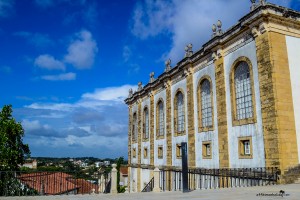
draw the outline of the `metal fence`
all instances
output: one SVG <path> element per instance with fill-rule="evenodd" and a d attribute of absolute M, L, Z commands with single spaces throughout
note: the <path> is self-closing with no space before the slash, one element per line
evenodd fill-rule
<path fill-rule="evenodd" d="M 43 195 L 80 194 L 103 193 L 110 193 L 110 174 L 106 173 L 94 173 L 93 175 L 84 177 L 74 172 L 32 172 L 0 171 L 0 196 L 28 196 Z"/>
<path fill-rule="evenodd" d="M 246 187 L 257 186 L 272 185 L 277 183 L 278 177 L 280 171 L 276 168 L 236 168 L 232 169 L 194 169 L 188 171 L 189 183 L 189 190 L 204 189 L 215 189 L 219 188 L 240 187 Z M 182 170 L 160 170 L 160 188 L 164 191 L 176 191 L 182 189 Z"/>

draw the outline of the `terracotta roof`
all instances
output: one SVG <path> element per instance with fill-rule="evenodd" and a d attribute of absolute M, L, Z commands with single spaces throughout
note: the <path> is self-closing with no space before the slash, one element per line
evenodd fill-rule
<path fill-rule="evenodd" d="M 76 179 L 72 178 L 72 176 L 66 173 L 60 172 L 36 172 L 38 173 L 34 173 L 24 174 L 20 175 L 19 178 L 22 183 L 26 185 L 30 188 L 37 190 L 38 193 L 42 193 L 51 195 L 68 193 L 71 192 L 83 194 L 86 193 L 91 193 L 94 188 L 96 192 L 97 190 L 97 185 L 91 183 L 83 179 Z"/>
<path fill-rule="evenodd" d="M 121 166 L 120 169 L 120 173 L 123 175 L 128 175 L 128 167 L 126 166 Z"/>

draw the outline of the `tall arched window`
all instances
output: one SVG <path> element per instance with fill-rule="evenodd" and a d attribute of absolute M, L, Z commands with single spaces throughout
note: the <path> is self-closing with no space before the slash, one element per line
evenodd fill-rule
<path fill-rule="evenodd" d="M 184 130 L 185 115 L 183 114 L 185 114 L 184 109 L 184 97 L 182 93 L 183 92 L 178 92 L 176 95 L 175 99 L 176 105 L 176 114 L 175 112 L 176 118 L 176 126 L 177 124 L 176 128 L 177 132 L 183 132 Z"/>
<path fill-rule="evenodd" d="M 162 101 L 159 101 L 157 105 L 157 118 L 158 116 L 157 125 L 157 135 L 159 136 L 163 136 L 164 134 L 164 125 L 165 127 L 164 120 L 164 106 Z"/>
<path fill-rule="evenodd" d="M 234 71 L 234 84 L 235 94 L 236 114 L 236 120 L 240 120 L 250 118 L 254 117 L 253 116 L 253 108 L 252 95 L 251 82 L 250 71 L 248 63 L 244 61 L 240 61 Z"/>
<path fill-rule="evenodd" d="M 132 139 L 133 141 L 137 141 L 137 129 L 138 131 L 137 122 L 137 115 L 135 112 L 133 115 L 132 133 Z"/>
<path fill-rule="evenodd" d="M 143 127 L 144 131 L 143 129 L 144 135 L 144 139 L 148 139 L 149 137 L 149 114 L 148 109 L 146 106 L 144 110 L 144 116 L 143 114 L 144 118 L 143 116 L 144 124 L 142 125 L 144 125 Z"/>
<path fill-rule="evenodd" d="M 211 86 L 210 81 L 206 79 L 205 79 L 201 82 L 200 86 L 201 98 L 201 121 L 202 127 L 211 127 L 212 125 L 212 103 Z"/>

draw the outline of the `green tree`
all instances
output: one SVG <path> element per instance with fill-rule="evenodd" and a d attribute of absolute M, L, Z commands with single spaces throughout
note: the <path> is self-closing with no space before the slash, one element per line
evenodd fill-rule
<path fill-rule="evenodd" d="M 116 165 L 117 173 L 117 187 L 118 193 L 123 193 L 125 192 L 125 188 L 119 184 L 120 182 L 120 168 L 121 166 L 124 162 L 124 157 L 119 157 L 117 160 L 117 167 Z"/>
<path fill-rule="evenodd" d="M 12 105 L 5 105 L 0 113 L 0 168 L 1 172 L 6 170 L 13 171 L 19 170 L 19 165 L 24 165 L 25 157 L 30 156 L 30 152 L 28 144 L 24 144 L 22 139 L 24 135 L 24 130 L 19 122 L 16 122 L 12 115 Z"/>

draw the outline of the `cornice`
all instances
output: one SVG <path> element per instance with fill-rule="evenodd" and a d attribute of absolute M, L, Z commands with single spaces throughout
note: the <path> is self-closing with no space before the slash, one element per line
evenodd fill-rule
<path fill-rule="evenodd" d="M 268 28 L 266 24 L 270 21 L 274 23 L 284 23 L 293 26 L 300 27 L 300 12 L 287 8 L 269 3 L 264 4 L 266 5 L 260 5 L 244 16 L 234 25 L 222 34 L 215 36 L 205 43 L 203 45 L 199 50 L 194 53 L 187 56 L 180 61 L 172 68 L 168 71 L 164 72 L 156 79 L 152 82 L 147 84 L 139 91 L 134 92 L 131 97 L 128 97 L 125 101 L 126 104 L 131 104 L 140 98 L 147 95 L 152 90 L 158 87 L 164 87 L 164 83 L 171 80 L 173 78 L 177 78 L 181 76 L 183 70 L 189 65 L 196 69 L 192 70 L 195 72 L 207 66 L 211 61 L 224 55 L 217 53 L 223 51 L 219 50 L 225 45 L 236 37 L 242 34 L 239 38 L 245 37 L 243 41 L 235 47 L 227 49 L 224 53 L 226 55 L 232 51 L 233 51 L 243 44 L 251 41 L 259 34 L 263 34 Z M 199 63 L 204 62 L 201 64 Z"/>

